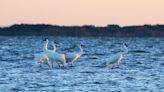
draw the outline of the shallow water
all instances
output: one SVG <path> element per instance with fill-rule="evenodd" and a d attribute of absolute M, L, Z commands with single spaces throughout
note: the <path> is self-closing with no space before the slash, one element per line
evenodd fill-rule
<path fill-rule="evenodd" d="M 137 91 L 142 92 L 159 91 L 164 92 L 164 38 L 112 38 L 96 37 L 98 38 L 90 37 L 83 38 L 61 37 L 48 37 L 52 41 L 56 41 L 60 43 L 60 46 L 57 50 L 57 52 L 64 53 L 69 51 L 73 51 L 77 50 L 76 45 L 81 44 L 85 45 L 84 49 L 85 53 L 74 65 L 73 67 L 68 66 L 63 69 L 61 69 L 56 66 L 52 69 L 50 69 L 45 65 L 40 67 L 35 63 L 34 59 L 34 55 L 41 52 L 43 46 L 42 37 L 0 37 L 0 90 L 4 92 L 22 91 L 39 91 L 50 91 L 55 92 L 53 91 L 80 92 L 98 92 L 121 91 L 132 92 Z M 105 67 L 101 67 L 103 63 L 107 62 L 111 55 L 124 50 L 121 44 L 125 42 L 128 44 L 129 52 L 121 63 L 119 67 L 112 69 Z"/>

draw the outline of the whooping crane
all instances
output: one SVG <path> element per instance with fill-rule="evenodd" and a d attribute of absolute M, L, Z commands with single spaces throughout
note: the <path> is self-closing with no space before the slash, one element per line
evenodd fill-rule
<path fill-rule="evenodd" d="M 123 44 L 123 45 L 125 49 L 125 51 L 124 52 L 120 52 L 111 56 L 109 60 L 108 59 L 109 63 L 105 66 L 109 67 L 113 67 L 117 65 L 119 65 L 119 64 L 121 61 L 125 56 L 128 52 L 128 48 L 126 47 L 128 47 L 126 43 Z"/>

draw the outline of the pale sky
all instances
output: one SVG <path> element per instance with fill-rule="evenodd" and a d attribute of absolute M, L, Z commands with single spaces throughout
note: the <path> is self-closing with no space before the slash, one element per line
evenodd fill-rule
<path fill-rule="evenodd" d="M 127 25 L 132 25 L 153 24 L 164 24 L 164 0 L 0 0 L 0 26 L 8 26 L 14 24 L 26 23 L 30 23 L 34 24 L 39 23 L 63 25 L 88 25 L 105 26 L 108 24 L 118 24 L 122 26 Z"/>

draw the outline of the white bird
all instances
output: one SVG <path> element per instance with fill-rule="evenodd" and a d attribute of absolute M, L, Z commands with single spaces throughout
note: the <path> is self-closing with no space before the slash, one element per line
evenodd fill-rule
<path fill-rule="evenodd" d="M 50 67 L 51 67 L 48 56 L 44 53 L 48 50 L 47 45 L 48 47 L 48 41 L 49 43 L 48 39 L 43 40 L 46 42 L 44 42 L 43 51 L 45 51 L 38 54 L 35 54 L 35 59 L 36 63 L 40 65 L 40 66 L 45 63 Z"/>
<path fill-rule="evenodd" d="M 53 50 L 49 50 L 48 47 L 48 43 L 49 43 L 48 39 L 46 39 L 44 40 L 44 44 L 43 51 L 45 52 L 40 53 L 35 55 L 35 60 L 37 63 L 37 64 L 41 65 L 45 63 L 50 67 L 51 67 L 49 59 L 47 55 L 47 54 L 44 53 L 55 52 L 56 52 L 56 48 L 57 44 L 55 41 L 53 44 Z"/>
<path fill-rule="evenodd" d="M 119 64 L 121 61 L 125 56 L 128 52 L 127 44 L 126 43 L 122 44 L 124 45 L 125 51 L 124 52 L 120 52 L 116 54 L 111 56 L 109 60 L 108 59 L 109 63 L 105 66 L 109 67 L 113 67 L 117 65 L 119 65 Z"/>
<path fill-rule="evenodd" d="M 53 44 L 53 50 L 51 51 L 46 52 L 47 55 L 50 60 L 52 66 L 53 68 L 53 64 L 56 63 L 59 65 L 60 68 L 61 63 L 64 67 L 66 63 L 66 59 L 64 54 L 57 53 L 56 50 L 56 46 L 58 46 L 58 45 L 55 41 Z"/>
<path fill-rule="evenodd" d="M 71 62 L 72 64 L 80 58 L 82 54 L 83 55 L 84 54 L 83 47 L 82 49 L 83 45 L 78 45 L 78 46 L 80 50 L 76 52 L 72 52 L 68 53 L 65 54 L 67 62 Z"/>
<path fill-rule="evenodd" d="M 47 53 L 47 55 L 51 63 L 51 64 L 53 68 L 53 64 L 56 63 L 59 65 L 60 68 L 62 64 L 63 68 L 64 67 L 66 63 L 66 61 L 65 54 L 61 54 L 56 52 L 54 53 L 50 54 L 52 53 Z"/>

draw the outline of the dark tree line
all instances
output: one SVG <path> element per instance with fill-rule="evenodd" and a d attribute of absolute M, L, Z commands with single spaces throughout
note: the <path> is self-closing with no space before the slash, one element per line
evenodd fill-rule
<path fill-rule="evenodd" d="M 3 36 L 107 36 L 112 37 L 110 36 L 123 37 L 164 37 L 164 25 L 152 25 L 134 26 L 129 26 L 121 27 L 118 25 L 108 25 L 104 27 L 97 27 L 93 25 L 75 26 L 62 26 L 54 25 L 38 24 L 34 25 L 34 24 L 16 24 L 9 27 L 1 28 L 0 29 L 0 35 Z"/>

